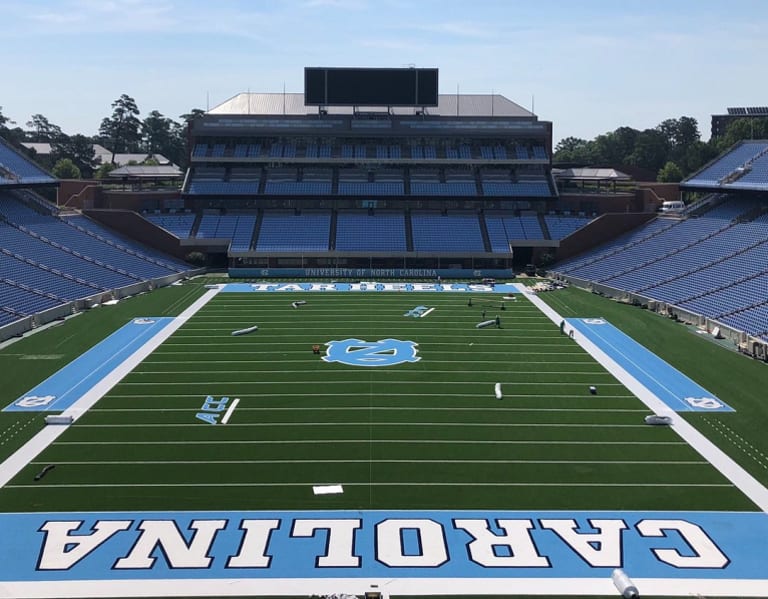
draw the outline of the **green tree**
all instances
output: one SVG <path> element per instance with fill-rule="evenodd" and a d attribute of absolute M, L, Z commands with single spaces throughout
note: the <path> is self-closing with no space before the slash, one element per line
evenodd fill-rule
<path fill-rule="evenodd" d="M 68 158 L 62 158 L 56 162 L 52 170 L 52 174 L 56 177 L 62 179 L 81 179 L 81 174 L 80 169 L 75 165 L 73 161 Z"/>
<path fill-rule="evenodd" d="M 580 138 L 572 137 L 562 138 L 556 146 L 553 161 L 559 162 L 592 163 L 594 153 L 591 147 L 592 143 Z"/>
<path fill-rule="evenodd" d="M 596 162 L 607 164 L 619 165 L 627 163 L 628 158 L 634 151 L 640 132 L 629 127 L 621 127 L 613 131 L 596 137 L 594 141 L 594 149 Z"/>
<path fill-rule="evenodd" d="M 90 178 L 93 174 L 94 169 L 96 165 L 95 154 L 92 140 L 84 135 L 77 134 L 72 136 L 63 135 L 52 143 L 51 148 L 52 160 L 56 163 L 62 159 L 69 159 L 78 169 L 83 177 Z"/>
<path fill-rule="evenodd" d="M 196 108 L 192 108 L 189 113 L 182 114 L 179 118 L 184 119 L 185 124 L 195 120 L 205 115 L 206 111 L 202 109 Z"/>
<path fill-rule="evenodd" d="M 660 182 L 680 182 L 684 176 L 682 171 L 678 165 L 672 161 L 668 161 L 658 173 L 657 180 Z"/>
<path fill-rule="evenodd" d="M 4 115 L 3 116 L 2 110 L 2 106 L 0 106 L 0 132 L 2 132 L 7 129 L 7 125 L 10 121 L 10 119 Z"/>
<path fill-rule="evenodd" d="M 112 163 L 116 153 L 131 152 L 137 152 L 142 138 L 141 131 L 142 124 L 138 117 L 140 113 L 134 99 L 124 93 L 112 103 L 113 112 L 111 116 L 102 120 L 99 130 L 100 135 L 104 138 L 110 140 L 112 149 Z"/>
<path fill-rule="evenodd" d="M 93 174 L 96 179 L 107 179 L 110 172 L 118 168 L 116 164 L 109 162 L 100 164 Z"/>
<path fill-rule="evenodd" d="M 27 128 L 31 130 L 29 136 L 30 141 L 37 142 L 53 142 L 58 140 L 64 135 L 60 127 L 50 122 L 46 117 L 41 114 L 34 114 L 26 124 Z"/>
<path fill-rule="evenodd" d="M 667 161 L 669 151 L 669 147 L 667 139 L 664 134 L 656 129 L 646 129 L 638 135 L 633 151 L 627 158 L 626 162 L 632 165 L 648 169 L 654 172 L 658 172 Z"/>
<path fill-rule="evenodd" d="M 158 110 L 152 110 L 142 123 L 142 135 L 144 143 L 144 150 L 149 154 L 162 154 L 171 142 L 171 132 L 173 121 L 163 115 Z"/>
<path fill-rule="evenodd" d="M 25 138 L 25 133 L 20 127 L 8 127 L 11 125 L 16 125 L 15 121 L 12 120 L 2 114 L 2 106 L 0 106 L 0 136 L 9 142 L 15 145 L 19 145 Z"/>

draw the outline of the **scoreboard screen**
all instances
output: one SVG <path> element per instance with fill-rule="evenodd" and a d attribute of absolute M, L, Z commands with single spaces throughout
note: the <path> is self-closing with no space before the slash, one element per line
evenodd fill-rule
<path fill-rule="evenodd" d="M 339 68 L 305 67 L 304 105 L 331 106 L 438 106 L 438 68 Z"/>

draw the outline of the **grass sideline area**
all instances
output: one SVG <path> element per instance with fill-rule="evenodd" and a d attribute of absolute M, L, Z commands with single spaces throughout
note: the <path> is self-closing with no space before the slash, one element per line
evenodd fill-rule
<path fill-rule="evenodd" d="M 732 406 L 736 411 L 732 414 L 697 412 L 684 412 L 680 414 L 763 484 L 768 486 L 768 436 L 764 433 L 768 419 L 768 403 L 765 392 L 768 387 L 768 365 L 727 349 L 703 336 L 694 335 L 681 323 L 640 308 L 622 303 L 575 288 L 571 287 L 551 293 L 544 293 L 539 296 L 564 317 L 580 317 L 601 316 L 641 344 Z"/>

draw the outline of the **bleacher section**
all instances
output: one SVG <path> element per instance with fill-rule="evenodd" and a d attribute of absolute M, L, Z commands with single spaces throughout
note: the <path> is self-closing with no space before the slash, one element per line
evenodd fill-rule
<path fill-rule="evenodd" d="M 176 236 L 182 239 L 189 238 L 196 218 L 196 214 L 187 213 L 183 214 L 146 214 L 145 218 L 156 225 L 166 230 Z"/>
<path fill-rule="evenodd" d="M 660 218 L 608 244 L 594 249 L 582 256 L 555 266 L 554 272 L 599 283 L 605 286 L 663 302 L 723 323 L 753 335 L 768 338 L 768 321 L 764 318 L 768 304 L 768 220 L 764 215 L 745 223 L 745 216 L 753 213 L 759 205 L 755 201 L 743 198 L 730 198 L 700 216 L 679 221 Z"/>
<path fill-rule="evenodd" d="M 444 214 L 437 212 L 415 211 L 410 214 L 413 236 L 413 250 L 418 251 L 455 252 L 485 252 L 480 224 L 476 214 Z"/>
<path fill-rule="evenodd" d="M 261 223 L 255 250 L 263 252 L 327 251 L 329 247 L 331 213 L 327 211 L 307 211 L 300 214 L 283 212 L 265 212 Z"/>
<path fill-rule="evenodd" d="M 551 239 L 562 239 L 568 236 L 577 230 L 591 222 L 592 218 L 584 216 L 547 215 L 546 215 L 545 220 Z"/>
<path fill-rule="evenodd" d="M 736 145 L 730 150 L 682 182 L 683 188 L 716 188 L 724 190 L 731 189 L 737 190 L 746 189 L 763 191 L 768 183 L 768 141 L 745 141 Z"/>
<path fill-rule="evenodd" d="M 224 215 L 207 213 L 202 216 L 196 235 L 197 239 L 231 239 L 231 251 L 249 251 L 257 218 L 255 213 L 247 214 L 230 214 Z"/>
<path fill-rule="evenodd" d="M 268 195 L 329 195 L 332 190 L 332 172 L 328 169 L 318 169 L 305 172 L 301 181 L 297 169 L 273 169 L 268 171 L 264 191 Z"/>
<path fill-rule="evenodd" d="M 0 185 L 19 184 L 54 184 L 56 180 L 33 162 L 15 150 L 0 137 Z"/>
<path fill-rule="evenodd" d="M 42 214 L 20 200 L 18 192 L 0 192 L 0 280 L 3 292 L 0 307 L 0 324 L 59 305 L 144 281 L 183 272 L 189 269 L 186 264 L 120 237 L 89 219 L 79 216 L 59 217 L 51 213 Z"/>
<path fill-rule="evenodd" d="M 485 213 L 485 220 L 492 251 L 498 253 L 509 253 L 509 242 L 531 239 L 539 240 L 546 238 L 541 228 L 537 215 L 527 214 L 518 216 L 491 211 Z"/>
<path fill-rule="evenodd" d="M 335 249 L 341 251 L 386 251 L 405 252 L 407 247 L 404 214 L 400 212 L 392 213 L 378 212 L 374 215 L 366 212 L 340 212 L 337 217 Z"/>

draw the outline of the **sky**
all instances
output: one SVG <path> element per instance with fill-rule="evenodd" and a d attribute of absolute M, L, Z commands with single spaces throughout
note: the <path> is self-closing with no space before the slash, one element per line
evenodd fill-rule
<path fill-rule="evenodd" d="M 145 0 L 0 0 L 0 41 L 4 50 L 0 87 L 1 113 L 23 127 L 33 114 L 41 114 L 69 134 L 95 135 L 102 119 L 112 114 L 111 103 L 125 93 L 135 99 L 143 117 L 154 109 L 175 120 L 193 108 L 209 109 L 241 92 L 302 92 L 304 66 L 367 67 L 438 67 L 440 93 L 498 93 L 535 112 L 540 119 L 553 122 L 554 143 L 568 136 L 590 139 L 624 125 L 638 129 L 653 128 L 666 118 L 695 117 L 704 140 L 709 138 L 711 114 L 723 114 L 729 106 L 768 106 L 768 78 L 764 64 L 768 51 L 768 0 L 741 0 L 735 4 L 721 0 Z"/>

